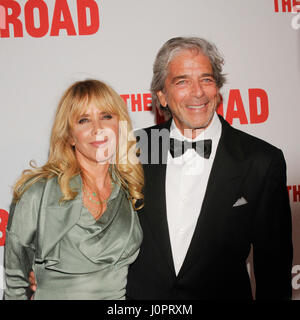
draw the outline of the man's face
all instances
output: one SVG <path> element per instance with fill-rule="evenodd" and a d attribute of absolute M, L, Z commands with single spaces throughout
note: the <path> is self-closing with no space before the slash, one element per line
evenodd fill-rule
<path fill-rule="evenodd" d="M 213 72 L 211 64 L 208 58 L 203 54 L 193 50 L 183 50 L 176 55 L 171 61 L 168 66 L 164 89 L 157 92 L 160 103 L 164 107 L 168 106 L 172 114 L 177 127 L 186 136 L 193 138 L 210 125 L 219 100 L 219 90 L 213 77 Z M 186 129 L 192 129 L 187 135 Z"/>

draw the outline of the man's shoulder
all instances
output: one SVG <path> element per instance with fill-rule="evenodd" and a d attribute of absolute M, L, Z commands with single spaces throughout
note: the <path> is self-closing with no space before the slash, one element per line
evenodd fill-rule
<path fill-rule="evenodd" d="M 274 154 L 282 153 L 280 149 L 269 142 L 263 139 L 233 127 L 229 124 L 223 122 L 223 127 L 226 132 L 226 136 L 225 139 L 227 144 L 234 146 L 239 145 L 246 155 L 260 155 L 264 157 L 274 156 Z"/>
<path fill-rule="evenodd" d="M 232 128 L 238 136 L 241 141 L 247 143 L 247 146 L 253 145 L 254 147 L 258 147 L 262 148 L 266 150 L 270 150 L 271 151 L 278 150 L 278 148 L 269 142 L 263 139 L 246 132 L 232 127 Z"/>

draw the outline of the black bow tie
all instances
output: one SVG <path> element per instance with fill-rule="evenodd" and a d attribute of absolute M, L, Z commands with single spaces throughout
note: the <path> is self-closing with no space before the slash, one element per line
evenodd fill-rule
<path fill-rule="evenodd" d="M 212 145 L 212 140 L 202 140 L 195 142 L 181 141 L 176 139 L 170 138 L 170 152 L 173 158 L 179 157 L 180 156 L 184 154 L 186 150 L 193 148 L 198 154 L 206 159 L 210 157 Z"/>

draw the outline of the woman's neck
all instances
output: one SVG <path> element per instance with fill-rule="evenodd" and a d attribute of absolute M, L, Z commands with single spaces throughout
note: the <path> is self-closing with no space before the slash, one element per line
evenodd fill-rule
<path fill-rule="evenodd" d="M 83 180 L 86 180 L 91 182 L 91 184 L 96 186 L 98 190 L 105 188 L 110 182 L 109 166 L 110 166 L 109 162 L 105 163 L 100 163 L 84 160 L 86 159 L 77 159 L 82 172 L 82 176 Z"/>

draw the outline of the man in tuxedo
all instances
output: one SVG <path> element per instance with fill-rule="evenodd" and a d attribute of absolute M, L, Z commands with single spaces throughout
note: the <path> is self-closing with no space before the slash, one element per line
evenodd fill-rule
<path fill-rule="evenodd" d="M 153 104 L 167 110 L 173 117 L 167 122 L 138 132 L 145 173 L 145 207 L 138 213 L 144 236 L 138 258 L 129 269 L 127 289 L 127 297 L 133 299 L 253 299 L 246 261 L 252 245 L 257 299 L 289 299 L 291 295 L 291 272 L 292 260 L 291 215 L 286 184 L 286 166 L 282 151 L 266 142 L 231 127 L 216 111 L 220 98 L 219 91 L 226 79 L 222 73 L 223 59 L 215 46 L 204 39 L 196 38 L 173 38 L 166 42 L 158 53 L 154 64 L 151 88 Z"/>

